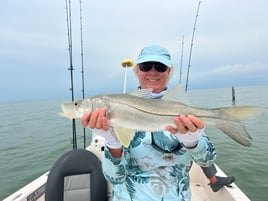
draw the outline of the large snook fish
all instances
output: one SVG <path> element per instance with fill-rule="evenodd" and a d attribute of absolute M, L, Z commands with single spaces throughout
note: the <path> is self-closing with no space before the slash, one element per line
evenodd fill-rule
<path fill-rule="evenodd" d="M 120 142 L 127 148 L 134 135 L 134 131 L 161 131 L 166 130 L 166 125 L 171 125 L 175 127 L 173 120 L 175 116 L 182 114 L 187 115 L 193 115 L 200 118 L 208 125 L 214 125 L 230 137 L 239 143 L 245 146 L 251 146 L 251 138 L 242 122 L 242 121 L 255 116 L 261 113 L 263 109 L 262 107 L 254 106 L 228 107 L 208 109 L 194 107 L 178 102 L 179 93 L 181 92 L 179 85 L 175 87 L 161 99 L 150 99 L 148 98 L 152 90 L 137 90 L 129 94 L 121 94 L 99 95 L 90 98 L 72 102 L 64 103 L 61 105 L 63 113 L 61 115 L 70 119 L 81 118 L 85 112 L 89 112 L 93 111 L 97 108 L 106 108 L 107 112 L 107 117 L 111 126 L 113 127 Z"/>

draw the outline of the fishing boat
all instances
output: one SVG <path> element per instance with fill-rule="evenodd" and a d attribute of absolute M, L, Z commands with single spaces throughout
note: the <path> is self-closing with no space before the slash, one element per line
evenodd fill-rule
<path fill-rule="evenodd" d="M 90 145 L 84 149 L 77 149 L 75 146 L 74 149 L 63 154 L 55 163 L 50 170 L 4 199 L 3 201 L 83 201 L 90 200 L 97 201 L 110 201 L 112 197 L 112 186 L 105 179 L 102 173 L 101 166 L 101 158 L 103 157 L 104 149 L 104 139 L 99 136 L 95 136 L 92 140 Z M 234 183 L 229 186 L 225 186 L 217 192 L 213 192 L 209 184 L 209 182 L 202 170 L 197 164 L 193 163 L 190 172 L 190 186 L 192 193 L 191 201 L 251 201 L 242 190 Z M 121 65 L 125 68 L 125 73 L 127 73 L 127 68 L 133 65 L 132 60 L 124 60 Z M 217 171 L 217 175 L 225 177 L 225 173 L 216 165 Z M 126 87 L 126 77 L 125 75 L 124 89 L 123 93 L 125 93 Z M 73 142 L 77 141 L 74 137 Z"/>
<path fill-rule="evenodd" d="M 68 152 L 63 154 L 63 156 L 59 158 L 53 166 L 50 171 L 55 171 L 55 166 L 57 171 L 62 171 L 57 167 L 61 167 L 61 161 L 67 162 L 66 161 L 73 153 L 78 152 L 84 152 L 88 155 L 91 155 L 92 162 L 88 163 L 89 169 L 88 174 L 90 175 L 88 183 L 92 184 L 87 186 L 87 190 L 89 198 L 88 199 L 80 198 L 79 197 L 83 197 L 83 192 L 75 194 L 79 196 L 76 198 L 72 197 L 70 200 L 76 201 L 85 200 L 92 200 L 96 201 L 107 200 L 107 201 L 111 200 L 111 195 L 112 189 L 111 185 L 106 182 L 103 178 L 100 178 L 101 168 L 102 167 L 98 166 L 99 170 L 91 170 L 96 168 L 96 163 L 100 165 L 104 150 L 104 138 L 97 136 L 92 140 L 92 143 L 86 149 L 80 150 L 72 150 Z M 191 201 L 251 201 L 240 188 L 234 183 L 228 187 L 224 187 L 217 192 L 213 192 L 208 184 L 208 180 L 205 176 L 201 168 L 194 163 L 190 171 L 190 185 L 192 192 L 192 197 Z M 58 182 L 54 179 L 48 178 L 55 173 L 50 175 L 48 171 L 28 184 L 12 194 L 2 201 L 45 201 L 45 194 L 49 193 L 57 198 L 54 199 L 50 197 L 49 201 L 60 201 L 55 193 L 57 194 L 63 192 L 53 192 L 48 192 L 48 185 L 51 185 L 51 181 Z M 217 176 L 226 176 L 224 172 L 216 165 L 218 171 Z M 56 191 L 61 191 L 57 189 L 60 185 L 52 187 L 52 191 L 56 188 Z M 100 196 L 100 198 L 96 197 L 90 199 L 90 195 L 93 196 Z M 105 199 L 101 192 L 106 192 Z M 69 184 L 64 186 L 71 186 L 73 182 L 69 182 Z M 77 160 L 83 160 L 85 159 L 77 157 Z M 83 172 L 79 175 L 84 175 L 88 173 Z M 94 174 L 98 174 L 94 181 Z M 72 164 L 75 164 L 75 163 L 72 158 Z M 77 173 L 73 172 L 73 174 L 77 176 Z M 76 163 L 77 167 L 81 164 Z M 85 189 L 84 187 L 79 186 L 80 188 Z M 80 183 L 80 178 L 78 183 Z M 92 195 L 95 193 L 97 195 Z M 107 187 L 107 189 L 103 187 Z"/>

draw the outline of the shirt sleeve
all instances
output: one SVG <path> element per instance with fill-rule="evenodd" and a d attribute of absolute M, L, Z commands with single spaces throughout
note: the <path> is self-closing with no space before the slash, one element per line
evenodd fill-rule
<path fill-rule="evenodd" d="M 105 144 L 104 155 L 104 156 L 102 160 L 102 166 L 104 175 L 107 180 L 108 181 L 112 184 L 119 184 L 124 182 L 126 178 L 126 162 L 124 158 L 124 148 L 123 151 L 122 156 L 119 158 L 114 158 L 109 151 L 108 147 Z"/>
<path fill-rule="evenodd" d="M 205 134 L 201 135 L 203 136 L 199 138 L 197 146 L 193 149 L 188 149 L 188 150 L 191 154 L 193 159 L 198 165 L 203 166 L 209 166 L 213 164 L 216 159 L 216 149 L 212 142 L 209 139 Z"/>

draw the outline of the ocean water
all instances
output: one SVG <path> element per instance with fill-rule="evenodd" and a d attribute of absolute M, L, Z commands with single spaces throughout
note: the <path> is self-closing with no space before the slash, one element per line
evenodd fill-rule
<path fill-rule="evenodd" d="M 6 197 L 50 169 L 52 165 L 58 157 L 66 151 L 72 149 L 72 134 L 71 121 L 59 116 L 61 100 L 45 100 L 41 101 L 32 101 L 20 102 L 0 103 L 0 184 L 0 200 Z M 268 201 L 268 145 L 268 86 L 256 86 L 252 87 L 236 87 L 235 90 L 236 99 L 235 106 L 250 105 L 258 105 L 266 108 L 264 112 L 261 116 L 246 121 L 245 125 L 253 139 L 251 147 L 245 147 L 240 145 L 225 135 L 220 131 L 212 127 L 207 127 L 206 131 L 208 135 L 216 145 L 218 154 L 216 162 L 227 175 L 234 175 L 236 178 L 236 183 L 249 197 L 253 201 Z M 219 89 L 193 90 L 188 91 L 189 100 L 196 106 L 211 108 L 218 107 L 233 106 L 231 88 L 221 88 Z M 80 122 L 77 121 L 78 148 L 83 148 L 83 134 Z M 89 130 L 87 130 L 87 144 L 90 143 L 91 136 Z"/>

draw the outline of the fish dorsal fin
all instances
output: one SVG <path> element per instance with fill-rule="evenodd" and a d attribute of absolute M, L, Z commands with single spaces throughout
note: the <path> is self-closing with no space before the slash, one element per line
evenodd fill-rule
<path fill-rule="evenodd" d="M 129 147 L 129 145 L 131 141 L 134 137 L 134 132 L 133 130 L 120 127 L 116 127 L 115 129 L 114 127 L 114 130 L 118 139 L 123 146 L 125 147 Z"/>
<path fill-rule="evenodd" d="M 181 84 L 177 84 L 177 85 L 165 94 L 162 98 L 162 99 L 172 101 L 178 102 L 186 104 L 188 104 L 189 101 L 188 100 L 185 92 L 184 89 L 183 89 Z"/>
<path fill-rule="evenodd" d="M 144 98 L 149 98 L 151 93 L 152 93 L 152 89 L 138 89 L 136 90 L 135 90 L 129 93 L 131 95 Z"/>

